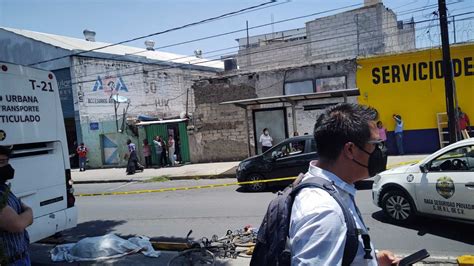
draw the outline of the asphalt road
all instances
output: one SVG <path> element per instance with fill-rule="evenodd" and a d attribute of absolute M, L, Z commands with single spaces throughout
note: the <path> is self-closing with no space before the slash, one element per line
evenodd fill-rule
<path fill-rule="evenodd" d="M 80 213 L 77 227 L 64 233 L 66 240 L 75 242 L 84 237 L 103 235 L 112 232 L 126 237 L 133 235 L 144 235 L 154 239 L 181 240 L 185 237 L 189 230 L 193 230 L 192 237 L 199 238 L 205 236 L 210 238 L 213 234 L 222 235 L 229 229 L 234 230 L 250 225 L 258 228 L 270 200 L 275 197 L 274 192 L 248 193 L 235 186 L 210 188 L 130 195 L 120 195 L 85 197 L 77 197 L 77 204 Z M 474 253 L 474 239 L 471 225 L 435 219 L 423 218 L 409 226 L 401 226 L 388 223 L 380 210 L 372 204 L 371 191 L 363 188 L 358 191 L 356 200 L 365 221 L 370 230 L 370 235 L 377 249 L 388 249 L 400 254 L 409 254 L 425 247 L 434 256 L 455 256 Z M 192 180 L 170 181 L 158 183 L 124 183 L 75 185 L 76 193 L 88 193 L 141 190 L 227 183 L 235 182 L 235 179 L 218 179 L 214 180 Z"/>

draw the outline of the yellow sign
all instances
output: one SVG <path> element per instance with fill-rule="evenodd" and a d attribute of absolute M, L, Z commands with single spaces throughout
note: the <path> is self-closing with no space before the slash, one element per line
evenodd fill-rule
<path fill-rule="evenodd" d="M 393 131 L 395 123 L 392 118 L 392 114 L 400 114 L 404 121 L 404 130 L 429 129 L 437 128 L 436 114 L 446 112 L 445 97 L 444 72 L 441 48 L 405 53 L 357 59 L 358 68 L 357 73 L 357 86 L 360 90 L 359 103 L 375 107 L 380 113 L 380 117 L 388 129 Z M 474 107 L 472 103 L 474 99 L 474 44 L 468 45 L 451 46 L 451 52 L 456 92 L 459 105 L 470 117 L 474 117 Z"/>

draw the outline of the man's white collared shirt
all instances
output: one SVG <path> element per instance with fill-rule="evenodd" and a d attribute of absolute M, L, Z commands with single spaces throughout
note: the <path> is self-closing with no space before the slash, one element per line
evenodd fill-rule
<path fill-rule="evenodd" d="M 292 265 L 341 265 L 345 246 L 347 226 L 344 219 L 344 215 L 341 208 L 334 198 L 327 192 L 318 188 L 305 188 L 299 192 L 294 201 L 291 214 L 289 235 L 292 258 Z M 310 163 L 309 171 L 305 175 L 302 181 L 309 181 L 316 176 L 324 178 L 335 183 L 335 187 L 354 218 L 357 228 L 367 232 L 366 227 L 357 213 L 354 203 L 350 196 L 355 197 L 356 190 L 354 186 L 347 183 L 342 180 L 334 174 L 315 166 L 315 161 Z M 364 259 L 364 248 L 361 236 L 359 236 L 359 242 L 357 254 L 351 265 L 377 265 L 377 262 L 373 244 L 371 243 L 373 259 Z"/>

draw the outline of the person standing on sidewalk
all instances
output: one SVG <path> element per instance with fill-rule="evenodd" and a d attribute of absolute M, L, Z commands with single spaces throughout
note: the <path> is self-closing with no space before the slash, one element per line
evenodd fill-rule
<path fill-rule="evenodd" d="M 160 136 L 155 136 L 155 137 L 153 141 L 155 149 L 155 152 L 157 160 L 158 168 L 159 168 L 165 165 L 162 164 L 162 159 L 163 145 Z"/>
<path fill-rule="evenodd" d="M 273 140 L 271 136 L 269 134 L 268 128 L 264 128 L 262 133 L 259 139 L 259 141 L 261 144 L 262 149 L 262 153 L 263 153 L 272 147 L 272 144 Z"/>
<path fill-rule="evenodd" d="M 384 146 L 386 146 L 387 134 L 386 135 L 387 131 L 386 129 L 383 125 L 382 121 L 378 121 L 377 124 L 377 126 L 379 133 L 380 138 L 383 142 Z"/>
<path fill-rule="evenodd" d="M 151 149 L 147 139 L 144 139 L 143 142 L 143 146 L 142 153 L 144 157 L 145 161 L 145 167 L 147 168 L 151 167 L 152 163 L 151 162 Z"/>
<path fill-rule="evenodd" d="M 175 144 L 174 137 L 171 135 L 169 135 L 168 142 L 168 153 L 169 161 L 171 166 L 175 166 L 175 161 L 174 157 L 175 149 Z"/>
<path fill-rule="evenodd" d="M 0 265 L 31 265 L 29 254 L 29 236 L 26 228 L 33 223 L 33 213 L 31 208 L 25 204 L 12 193 L 9 186 L 6 181 L 14 178 L 14 170 L 9 163 L 9 158 L 12 151 L 8 148 L 0 145 Z"/>
<path fill-rule="evenodd" d="M 168 151 L 168 146 L 166 142 L 163 138 L 160 137 L 161 142 L 162 146 L 162 163 L 163 167 L 168 166 L 168 155 L 167 157 Z"/>
<path fill-rule="evenodd" d="M 459 106 L 457 110 L 458 116 L 458 126 L 461 133 L 462 138 L 465 139 L 471 138 L 470 137 L 470 121 L 468 115 L 462 111 L 460 107 Z"/>
<path fill-rule="evenodd" d="M 396 123 L 394 132 L 395 136 L 398 153 L 400 155 L 404 155 L 403 136 L 403 128 L 404 124 L 401 116 L 397 114 L 394 114 L 393 117 Z"/>
<path fill-rule="evenodd" d="M 76 150 L 77 153 L 79 158 L 79 163 L 80 171 L 85 171 L 86 169 L 87 158 L 88 148 L 83 144 L 85 143 L 80 143 Z"/>

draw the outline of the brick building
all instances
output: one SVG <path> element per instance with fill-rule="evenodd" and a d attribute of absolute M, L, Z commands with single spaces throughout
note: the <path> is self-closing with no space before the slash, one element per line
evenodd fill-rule
<path fill-rule="evenodd" d="M 139 128 L 134 126 L 137 119 L 152 119 L 169 120 L 178 123 L 176 118 L 186 117 L 186 111 L 193 114 L 194 108 L 193 92 L 188 90 L 196 79 L 214 77 L 215 73 L 222 70 L 222 62 L 208 62 L 204 59 L 162 52 L 153 50 L 153 42 L 147 41 L 147 48 L 139 48 L 121 45 L 113 46 L 98 50 L 109 43 L 96 42 L 93 32 L 85 31 L 86 40 L 24 30 L 5 28 L 0 28 L 0 50 L 7 51 L 0 53 L 0 60 L 25 65 L 29 65 L 54 72 L 58 80 L 69 145 L 71 155 L 75 150 L 75 143 L 84 142 L 89 148 L 89 163 L 90 167 L 117 166 L 124 165 L 123 155 L 126 149 L 125 143 L 128 138 L 140 145 L 145 134 L 138 135 Z M 165 135 L 172 134 L 178 138 L 180 134 L 185 134 L 186 130 L 178 130 L 178 125 L 168 126 Z M 98 49 L 88 53 L 92 49 Z"/>

